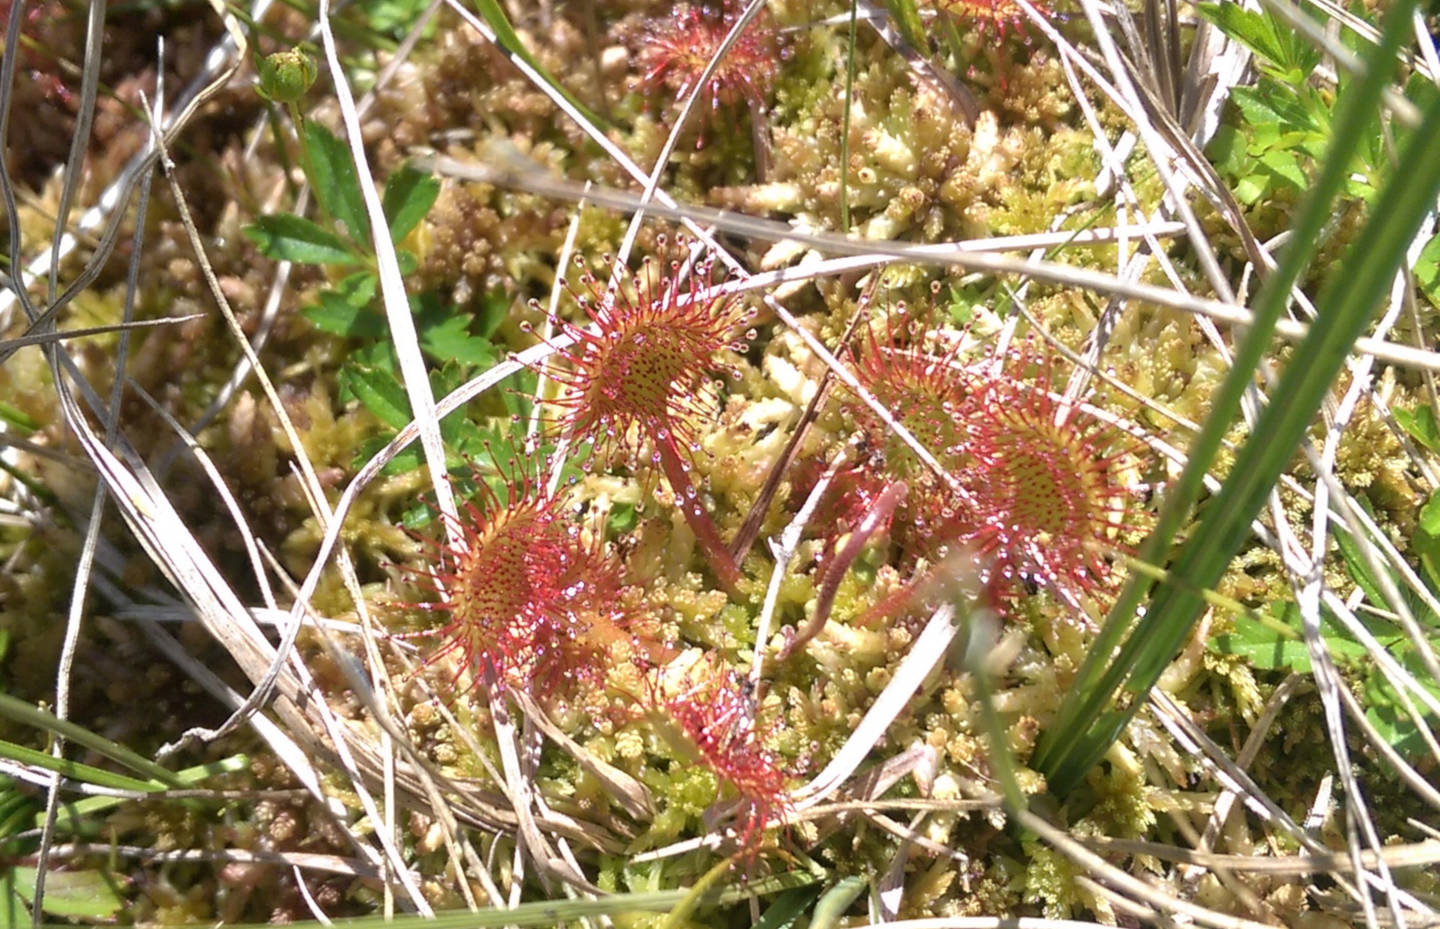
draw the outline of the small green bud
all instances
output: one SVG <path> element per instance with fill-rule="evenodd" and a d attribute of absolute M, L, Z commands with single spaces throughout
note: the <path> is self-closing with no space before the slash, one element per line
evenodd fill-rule
<path fill-rule="evenodd" d="M 299 48 L 274 53 L 256 60 L 259 82 L 257 93 L 264 99 L 285 104 L 294 104 L 305 94 L 314 82 L 318 73 L 314 60 Z"/>

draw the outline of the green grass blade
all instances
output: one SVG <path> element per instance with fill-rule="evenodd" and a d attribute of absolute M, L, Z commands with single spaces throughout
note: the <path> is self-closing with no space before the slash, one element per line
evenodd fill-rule
<path fill-rule="evenodd" d="M 885 0 L 885 5 L 891 15 L 892 19 L 904 40 L 922 54 L 928 54 L 929 41 L 925 31 L 924 22 L 920 16 L 916 0 Z"/>
<path fill-rule="evenodd" d="M 1262 414 L 1252 439 L 1241 448 L 1230 478 L 1207 510 L 1194 538 L 1182 549 L 1171 572 L 1188 583 L 1163 583 L 1157 590 L 1146 619 L 1122 648 L 1114 666 L 1130 671 L 1122 686 L 1133 697 L 1126 710 L 1107 714 L 1087 734 L 1089 752 L 1056 769 L 1056 780 L 1062 785 L 1075 783 L 1100 757 L 1187 638 L 1204 605 L 1195 588 L 1214 586 L 1249 537 L 1249 526 L 1304 435 L 1353 344 L 1386 291 L 1419 224 L 1440 187 L 1440 133 L 1412 143 L 1402 158 L 1396 179 L 1388 185 L 1362 238 L 1363 246 L 1352 247 L 1346 272 L 1319 308 L 1326 325 L 1316 325 L 1287 369 L 1276 391 L 1277 399 Z M 1428 109 L 1425 119 L 1440 119 L 1440 104 Z"/>
<path fill-rule="evenodd" d="M 474 0 L 476 10 L 494 32 L 499 43 L 505 50 L 521 58 L 531 67 L 558 93 L 595 125 L 602 128 L 608 127 L 609 123 L 578 100 L 553 76 L 523 44 L 497 0 Z"/>
<path fill-rule="evenodd" d="M 95 751 L 141 774 L 170 786 L 181 786 L 176 774 L 136 752 L 72 723 L 60 720 L 51 714 L 7 694 L 0 694 L 0 716 L 12 721 L 44 730 Z"/>
<path fill-rule="evenodd" d="M 821 890 L 817 885 L 791 890 L 781 894 L 761 916 L 751 929 L 791 929 L 804 915 L 820 894 Z"/>
<path fill-rule="evenodd" d="M 826 892 L 816 905 L 810 924 L 810 929 L 835 929 L 848 912 L 855 901 L 865 891 L 869 884 L 867 879 L 856 876 L 851 876 L 842 879 Z"/>
<path fill-rule="evenodd" d="M 1135 614 L 1154 581 L 1133 575 L 1123 589 L 1078 674 L 1070 696 L 1038 747 L 1032 763 L 1047 776 L 1052 790 L 1064 794 L 1096 763 L 1123 727 L 1153 681 L 1152 672 L 1168 663 L 1188 635 L 1203 601 L 1192 591 L 1210 588 L 1248 535 L 1248 524 L 1259 506 L 1243 512 L 1222 512 L 1225 507 L 1250 500 L 1250 485 L 1243 493 L 1228 481 L 1201 524 L 1187 541 L 1187 551 L 1205 553 L 1188 555 L 1183 572 L 1176 566 L 1149 609 L 1127 640 Z M 1139 555 L 1144 562 L 1165 565 L 1172 544 L 1203 489 L 1203 479 L 1239 407 L 1239 401 L 1269 347 L 1271 334 L 1292 289 L 1317 249 L 1334 201 L 1344 187 L 1354 156 L 1373 126 L 1396 53 L 1407 36 L 1412 2 L 1401 2 L 1390 12 L 1379 44 L 1370 49 L 1365 76 L 1355 80 L 1337 102 L 1333 136 L 1310 196 L 1302 205 L 1278 268 L 1266 279 L 1254 306 L 1254 323 L 1235 354 L 1233 367 L 1213 397 L 1211 413 L 1189 450 L 1187 466 L 1168 495 L 1156 526 Z M 1341 318 L 1338 293 L 1322 315 L 1328 324 L 1315 326 L 1287 369 L 1287 378 L 1253 435 L 1265 437 L 1262 443 L 1246 443 L 1251 457 L 1232 470 L 1232 482 L 1244 477 L 1264 485 L 1260 502 L 1279 472 L 1244 474 L 1242 467 L 1256 467 L 1265 447 L 1276 451 L 1262 457 L 1288 460 L 1320 402 L 1307 407 L 1292 392 L 1291 379 L 1308 370 L 1317 373 L 1336 348 L 1333 338 L 1347 332 L 1340 358 L 1360 332 L 1372 306 L 1389 285 L 1387 276 L 1361 306 L 1345 308 L 1356 316 Z M 1406 216 L 1433 202 L 1433 194 L 1419 194 L 1418 178 L 1400 171 L 1381 201 L 1390 204 L 1403 186 L 1420 199 L 1407 205 Z M 1370 226 L 1393 224 L 1413 235 L 1413 228 L 1376 205 Z M 1121 686 L 1137 695 L 1125 711 L 1106 712 Z M 1285 444 L 1274 431 L 1278 419 L 1286 426 L 1301 423 L 1293 441 Z M 1357 257 L 1368 264 L 1380 258 L 1366 250 Z M 1187 584 L 1190 589 L 1179 602 L 1174 599 Z M 1384 265 L 1392 275 L 1399 258 Z M 1359 277 L 1347 271 L 1346 282 L 1354 283 Z"/>
<path fill-rule="evenodd" d="M 980 711 L 981 727 L 989 742 L 988 755 L 994 779 L 999 782 L 1000 790 L 1009 809 L 1025 809 L 1025 796 L 1018 780 L 1018 766 L 1010 747 L 1008 733 L 995 702 L 995 690 L 991 672 L 987 664 L 987 658 L 994 650 L 999 638 L 995 618 L 987 609 L 970 613 L 966 630 L 967 640 L 963 656 L 963 665 L 971 677 Z"/>
<path fill-rule="evenodd" d="M 165 790 L 165 786 L 151 781 L 143 781 L 63 758 L 57 758 L 44 752 L 0 739 L 0 757 L 34 768 L 57 772 L 69 779 L 107 788 L 147 793 Z"/>
<path fill-rule="evenodd" d="M 690 893 L 689 888 L 633 894 L 620 894 L 593 899 L 542 901 L 521 904 L 513 908 L 488 908 L 473 912 L 466 910 L 437 913 L 433 918 L 415 914 L 398 915 L 393 918 L 374 916 L 332 920 L 324 924 L 316 922 L 299 922 L 291 924 L 291 929 L 392 929 L 413 922 L 416 929 L 476 929 L 494 926 L 557 926 L 588 917 L 644 913 L 664 913 L 679 905 Z M 731 885 L 706 897 L 706 904 L 727 905 L 811 885 L 817 882 L 817 876 L 809 872 L 793 871 L 741 883 L 737 877 Z M 268 929 L 267 924 L 242 924 L 233 929 Z"/>
<path fill-rule="evenodd" d="M 62 804 L 55 821 L 55 830 L 59 833 L 86 833 L 87 824 L 93 828 L 94 818 L 97 814 L 116 807 L 128 801 L 124 798 L 109 796 L 92 796 Z M 181 789 L 192 788 L 214 777 L 247 769 L 251 763 L 248 755 L 235 755 L 224 759 L 188 768 L 175 773 L 175 786 Z M 42 825 L 45 817 L 44 811 L 33 813 L 33 824 L 37 829 Z M 152 785 L 151 789 L 165 789 Z"/>

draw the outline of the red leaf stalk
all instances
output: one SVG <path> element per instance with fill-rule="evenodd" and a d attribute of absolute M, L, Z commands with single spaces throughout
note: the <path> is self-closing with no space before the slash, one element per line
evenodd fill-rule
<path fill-rule="evenodd" d="M 693 457 L 700 449 L 697 424 L 715 416 L 716 393 L 709 377 L 724 370 L 716 357 L 722 350 L 745 351 L 752 333 L 736 334 L 753 314 L 712 284 L 712 264 L 707 260 L 686 268 L 676 256 L 657 262 L 650 258 L 617 292 L 607 292 L 587 269 L 579 278 L 586 292 L 574 296 L 593 325 L 593 332 L 563 321 L 560 326 L 576 343 L 557 352 L 564 364 L 548 366 L 545 373 L 560 385 L 558 431 L 575 439 L 590 439 L 601 453 L 620 453 L 638 465 L 644 444 L 650 444 L 649 462 L 662 472 L 719 581 L 733 591 L 742 575 L 699 497 L 691 475 Z M 676 249 L 681 252 L 689 243 L 681 239 Z"/>
<path fill-rule="evenodd" d="M 895 481 L 887 486 L 873 502 L 855 530 L 845 537 L 825 568 L 817 595 L 815 610 L 809 622 L 786 643 L 779 656 L 782 661 L 820 633 L 828 620 L 839 586 L 854 561 L 874 534 L 889 526 L 896 510 L 906 496 L 908 488 L 904 481 Z"/>

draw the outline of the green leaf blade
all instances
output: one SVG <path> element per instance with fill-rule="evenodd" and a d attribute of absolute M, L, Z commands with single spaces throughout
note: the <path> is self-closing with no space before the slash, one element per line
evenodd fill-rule
<path fill-rule="evenodd" d="M 358 398 L 362 405 L 386 425 L 397 430 L 403 429 L 411 420 L 410 406 L 404 388 L 392 373 L 378 368 L 359 364 L 351 364 L 341 370 L 341 384 Z"/>
<path fill-rule="evenodd" d="M 382 199 L 382 206 L 393 242 L 398 245 L 429 212 L 440 192 L 440 184 L 431 176 L 408 166 L 396 172 L 387 180 Z"/>
<path fill-rule="evenodd" d="M 307 158 L 306 169 L 317 199 L 323 209 L 344 225 L 353 241 L 368 248 L 370 242 L 369 225 L 360 184 L 348 146 L 318 122 L 311 120 L 304 125 L 303 142 Z"/>
<path fill-rule="evenodd" d="M 245 228 L 244 233 L 266 257 L 279 261 L 319 265 L 357 265 L 363 260 L 342 238 L 311 221 L 293 214 L 282 213 L 263 216 Z"/>
<path fill-rule="evenodd" d="M 113 877 L 99 870 L 49 870 L 46 876 L 42 908 L 45 913 L 55 916 L 93 921 L 114 919 L 125 906 L 125 902 Z M 35 868 L 17 866 L 13 869 L 14 889 L 26 902 L 33 905 L 38 872 Z"/>

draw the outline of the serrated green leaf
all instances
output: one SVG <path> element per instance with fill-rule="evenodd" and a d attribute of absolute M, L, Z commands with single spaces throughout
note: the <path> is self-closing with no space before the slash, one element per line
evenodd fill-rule
<path fill-rule="evenodd" d="M 438 514 L 437 510 L 429 504 L 422 501 L 404 511 L 401 516 L 401 524 L 403 528 L 413 531 L 419 530 L 430 524 Z"/>
<path fill-rule="evenodd" d="M 1272 80 L 1265 80 L 1256 90 L 1257 94 L 1268 98 L 1268 106 L 1277 116 L 1280 124 L 1288 131 L 1304 130 L 1313 133 L 1317 128 L 1310 108 L 1307 104 L 1308 97 L 1303 97 L 1291 86 Z"/>
<path fill-rule="evenodd" d="M 302 315 L 322 331 L 350 338 L 378 338 L 386 333 L 385 321 L 381 314 L 366 306 L 355 306 L 338 292 L 326 290 L 318 295 L 319 304 L 302 309 Z"/>
<path fill-rule="evenodd" d="M 1268 123 L 1251 124 L 1246 127 L 1250 134 L 1247 146 L 1247 151 L 1256 158 L 1280 144 L 1282 133 L 1282 125 L 1278 122 L 1266 122 Z"/>
<path fill-rule="evenodd" d="M 405 390 L 393 373 L 373 366 L 351 363 L 342 368 L 340 375 L 341 382 L 361 403 L 368 410 L 387 426 L 397 430 L 404 428 L 411 420 L 410 409 Z"/>
<path fill-rule="evenodd" d="M 1246 148 L 1245 139 L 1237 129 L 1231 126 L 1222 124 L 1217 128 L 1208 148 L 1208 156 L 1220 174 L 1231 175 L 1239 174 L 1246 159 Z"/>
<path fill-rule="evenodd" d="M 1301 633 L 1301 619 L 1298 607 L 1292 603 L 1277 603 L 1268 608 L 1269 615 L 1291 630 L 1286 633 L 1246 616 L 1234 617 L 1232 631 L 1214 638 L 1209 643 L 1212 650 L 1224 654 L 1246 657 L 1256 668 L 1271 670 L 1288 670 L 1307 674 L 1311 668 L 1310 657 Z M 1328 623 L 1322 626 L 1321 637 L 1336 660 L 1363 658 L 1367 653 L 1363 645 L 1344 635 L 1332 631 Z"/>
<path fill-rule="evenodd" d="M 511 303 L 510 295 L 502 290 L 494 290 L 486 293 L 480 298 L 480 307 L 475 315 L 475 323 L 472 327 L 476 334 L 487 339 L 492 337 L 509 315 Z"/>
<path fill-rule="evenodd" d="M 1260 158 L 1260 162 L 1278 177 L 1298 190 L 1304 190 L 1307 182 L 1306 176 L 1296 157 L 1292 152 L 1278 148 L 1267 152 Z"/>
<path fill-rule="evenodd" d="M 1272 182 L 1270 177 L 1265 175 L 1252 175 L 1239 179 L 1234 190 L 1234 195 L 1243 205 L 1250 206 L 1260 200 L 1268 191 Z"/>
<path fill-rule="evenodd" d="M 382 199 L 382 205 L 393 242 L 397 244 L 420 222 L 432 207 L 440 191 L 440 184 L 433 177 L 407 166 L 394 173 L 387 179 Z"/>
<path fill-rule="evenodd" d="M 1318 134 L 1311 130 L 1302 128 L 1284 131 L 1278 139 L 1276 147 L 1288 151 L 1293 151 L 1297 153 L 1303 153 L 1305 146 L 1316 139 Z"/>
<path fill-rule="evenodd" d="M 268 258 L 307 264 L 328 265 L 352 265 L 361 263 L 363 259 L 340 237 L 309 220 L 293 214 L 274 214 L 260 217 L 243 232 Z"/>
<path fill-rule="evenodd" d="M 370 241 L 368 220 L 366 214 L 363 195 L 348 146 L 317 121 L 311 120 L 305 123 L 303 138 L 308 162 L 305 166 L 318 202 L 327 213 L 344 224 L 352 240 L 368 249 Z"/>
<path fill-rule="evenodd" d="M 499 353 L 489 341 L 471 332 L 470 327 L 473 317 L 440 300 L 432 294 L 426 294 L 412 300 L 420 346 L 428 355 L 442 362 L 454 361 L 484 369 L 493 366 L 499 358 Z"/>
<path fill-rule="evenodd" d="M 1393 705 L 1367 705 L 1365 712 L 1366 719 L 1386 743 L 1403 757 L 1415 759 L 1427 752 L 1427 746 L 1418 729 L 1403 710 Z"/>
<path fill-rule="evenodd" d="M 1362 556 L 1358 544 L 1347 530 L 1337 528 L 1332 531 L 1336 542 L 1347 568 L 1347 572 L 1360 588 L 1373 606 L 1382 607 L 1387 603 L 1382 593 L 1379 580 L 1369 569 Z"/>
<path fill-rule="evenodd" d="M 1415 264 L 1414 273 L 1419 288 L 1434 302 L 1440 303 L 1440 233 L 1429 240 L 1422 250 Z"/>
<path fill-rule="evenodd" d="M 392 343 L 387 339 L 382 339 L 370 342 L 360 342 L 348 360 L 353 363 L 370 366 L 389 372 L 394 376 L 398 371 L 398 363 L 396 359 Z"/>
<path fill-rule="evenodd" d="M 1261 94 L 1256 88 L 1236 87 L 1231 91 L 1231 98 L 1239 109 L 1246 122 L 1253 128 L 1280 123 L 1281 117 L 1274 107 L 1271 99 L 1266 95 Z"/>
<path fill-rule="evenodd" d="M 409 473 L 420 468 L 423 463 L 423 454 L 418 444 L 412 443 L 402 450 L 382 467 L 381 474 L 391 476 Z M 352 461 L 352 467 L 359 469 L 394 439 L 397 431 L 388 429 L 361 442 Z"/>
<path fill-rule="evenodd" d="M 446 448 L 452 452 L 453 464 L 457 466 L 463 463 L 465 455 L 472 449 L 482 447 L 487 436 L 478 426 L 467 417 L 464 410 L 460 408 L 440 420 L 440 432 Z M 444 396 L 456 389 L 467 379 L 467 373 L 473 369 L 470 365 L 453 360 L 445 362 L 439 369 L 430 371 L 430 380 L 433 393 L 436 397 Z"/>
<path fill-rule="evenodd" d="M 1324 133 L 1316 132 L 1301 135 L 1294 143 L 1299 150 L 1313 159 L 1318 160 L 1323 156 L 1327 141 Z"/>
<path fill-rule="evenodd" d="M 367 0 L 357 5 L 368 15 L 370 28 L 379 33 L 398 39 L 404 37 L 429 4 L 424 0 Z M 426 30 L 427 34 L 434 29 L 433 20 Z"/>
<path fill-rule="evenodd" d="M 1396 689 L 1382 673 L 1372 668 L 1363 681 L 1362 695 L 1366 708 L 1366 716 L 1389 745 L 1404 756 L 1415 758 L 1426 752 L 1426 745 L 1416 724 L 1402 706 Z M 1411 674 L 1420 686 L 1434 696 L 1440 697 L 1440 684 L 1431 679 L 1429 674 L 1407 640 L 1402 640 L 1405 650 L 1398 658 L 1402 667 Z M 1411 695 L 1411 701 L 1434 728 L 1434 715 L 1425 711 L 1425 705 Z"/>
<path fill-rule="evenodd" d="M 1260 63 L 1264 69 L 1280 75 L 1292 76 L 1291 84 L 1302 82 L 1318 58 L 1318 53 L 1294 33 L 1293 29 L 1268 13 L 1247 10 L 1237 3 L 1208 3 L 1197 6 L 1198 12 L 1225 33 L 1248 47 L 1262 59 Z"/>
<path fill-rule="evenodd" d="M 1410 549 L 1419 559 L 1423 577 L 1432 591 L 1440 592 L 1440 536 L 1426 532 L 1419 528 L 1410 539 Z"/>
<path fill-rule="evenodd" d="M 1278 61 L 1284 54 L 1277 41 L 1272 24 L 1261 13 L 1247 10 L 1237 3 L 1205 3 L 1197 5 L 1197 11 L 1225 34 L 1247 46 L 1251 51 L 1272 61 Z"/>
<path fill-rule="evenodd" d="M 451 359 L 483 369 L 491 368 L 499 358 L 499 353 L 487 340 L 471 334 L 468 330 L 470 319 L 469 315 L 455 315 L 422 330 L 420 334 L 420 346 L 426 353 L 437 359 Z"/>
<path fill-rule="evenodd" d="M 51 915 L 75 919 L 104 920 L 114 918 L 126 904 L 113 878 L 100 870 L 50 870 L 46 876 L 42 910 Z M 15 891 L 28 903 L 33 903 L 37 872 L 34 868 L 17 866 L 13 870 Z"/>
<path fill-rule="evenodd" d="M 462 453 L 481 446 L 484 441 L 483 433 L 476 424 L 457 411 L 441 420 L 440 429 L 445 445 Z M 457 462 L 464 459 L 457 457 Z"/>
<path fill-rule="evenodd" d="M 333 290 L 341 294 L 346 301 L 355 307 L 361 307 L 373 300 L 378 290 L 378 278 L 375 272 L 371 270 L 365 270 L 346 275 Z"/>
<path fill-rule="evenodd" d="M 1421 509 L 1419 515 L 1419 525 L 1422 531 L 1432 536 L 1440 536 L 1440 491 L 1435 491 Z"/>

